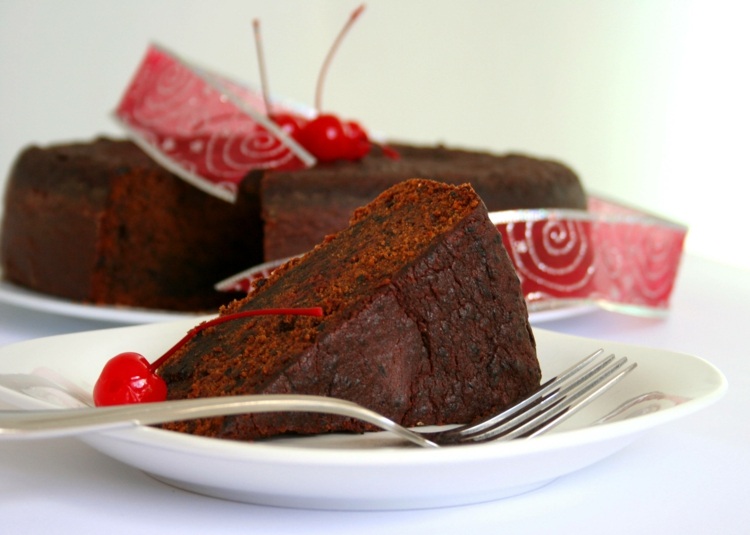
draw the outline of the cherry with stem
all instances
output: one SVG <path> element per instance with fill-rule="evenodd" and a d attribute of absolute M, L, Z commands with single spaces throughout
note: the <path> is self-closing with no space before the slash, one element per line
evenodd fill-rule
<path fill-rule="evenodd" d="M 365 8 L 364 4 L 355 9 L 333 43 L 325 59 L 316 84 L 315 106 L 318 116 L 308 122 L 297 116 L 285 113 L 273 114 L 269 96 L 268 81 L 259 21 L 255 18 L 253 25 L 264 102 L 268 117 L 272 120 L 319 161 L 324 163 L 339 160 L 358 160 L 368 154 L 371 146 L 368 136 L 360 125 L 352 121 L 342 121 L 334 115 L 321 113 L 323 87 L 327 73 L 337 50 L 347 33 Z"/>

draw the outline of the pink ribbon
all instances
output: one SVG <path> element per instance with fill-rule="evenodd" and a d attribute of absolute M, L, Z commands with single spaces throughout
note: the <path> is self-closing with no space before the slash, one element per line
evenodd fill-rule
<path fill-rule="evenodd" d="M 115 118 L 141 148 L 163 166 L 204 191 L 230 202 L 234 202 L 239 184 L 252 169 L 295 169 L 314 165 L 315 159 L 266 117 L 263 100 L 259 94 L 227 78 L 183 61 L 163 48 L 151 45 L 115 112 Z M 293 113 L 291 106 L 274 105 L 274 112 Z"/>

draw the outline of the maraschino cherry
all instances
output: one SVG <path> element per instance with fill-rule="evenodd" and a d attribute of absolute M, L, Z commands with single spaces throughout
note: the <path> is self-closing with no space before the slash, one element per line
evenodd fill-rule
<path fill-rule="evenodd" d="M 141 354 L 133 352 L 125 352 L 117 355 L 106 363 L 94 387 L 93 394 L 95 405 L 100 406 L 162 401 L 166 400 L 167 394 L 167 386 L 163 379 L 156 374 L 146 358 Z"/>
<path fill-rule="evenodd" d="M 343 121 L 333 114 L 321 113 L 322 105 L 322 92 L 326 75 L 333 58 L 343 39 L 353 24 L 364 10 L 365 6 L 360 4 L 352 13 L 331 47 L 321 69 L 316 88 L 315 108 L 318 112 L 317 116 L 308 122 L 301 117 L 290 114 L 272 114 L 268 96 L 267 79 L 263 54 L 259 23 L 256 18 L 253 22 L 263 95 L 269 117 L 288 135 L 294 139 L 320 162 L 325 163 L 341 160 L 357 161 L 369 153 L 372 144 L 365 130 L 355 121 Z"/>
<path fill-rule="evenodd" d="M 252 310 L 223 315 L 204 322 L 191 329 L 186 335 L 158 359 L 151 364 L 142 354 L 131 352 L 120 353 L 106 363 L 94 387 L 93 398 L 96 406 L 105 406 L 136 403 L 165 401 L 167 397 L 167 386 L 165 381 L 155 372 L 163 363 L 198 333 L 209 327 L 237 319 L 261 315 L 290 315 L 323 316 L 323 310 L 319 307 L 311 308 L 289 308 Z"/>
<path fill-rule="evenodd" d="M 297 138 L 301 145 L 314 155 L 318 161 L 325 163 L 340 160 L 346 160 L 355 161 L 361 159 L 369 153 L 371 145 L 369 138 L 360 125 L 352 121 L 342 121 L 333 114 L 321 114 L 301 128 Z"/>

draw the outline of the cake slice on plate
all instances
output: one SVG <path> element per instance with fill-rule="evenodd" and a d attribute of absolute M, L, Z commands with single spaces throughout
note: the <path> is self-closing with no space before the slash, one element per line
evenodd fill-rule
<path fill-rule="evenodd" d="M 356 211 L 349 227 L 330 237 L 307 254 L 288 263 L 260 282 L 251 295 L 222 309 L 222 315 L 244 310 L 298 307 L 323 307 L 322 318 L 287 315 L 263 316 L 233 320 L 201 331 L 159 368 L 158 373 L 166 380 L 170 399 L 246 394 L 291 393 L 322 395 L 351 400 L 379 412 L 406 426 L 458 423 L 479 419 L 521 398 L 538 386 L 541 374 L 535 351 L 535 344 L 518 278 L 503 246 L 500 234 L 490 221 L 484 204 L 469 185 L 456 186 L 415 178 L 388 189 L 367 206 Z M 294 414 L 258 414 L 205 419 L 169 424 L 166 428 L 208 436 L 245 440 L 290 433 L 308 434 L 335 431 L 366 431 L 361 422 L 328 415 Z"/>

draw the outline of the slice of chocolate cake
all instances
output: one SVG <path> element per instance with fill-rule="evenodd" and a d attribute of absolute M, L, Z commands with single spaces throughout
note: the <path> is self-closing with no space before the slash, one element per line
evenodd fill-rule
<path fill-rule="evenodd" d="M 243 310 L 297 307 L 323 307 L 323 318 L 285 315 L 237 319 L 201 331 L 159 368 L 158 373 L 167 381 L 169 399 L 247 394 L 294 393 L 322 395 L 352 400 L 408 426 L 467 422 L 495 412 L 538 387 L 541 374 L 535 351 L 535 344 L 518 278 L 481 200 L 469 185 L 453 186 L 416 178 L 390 188 L 367 206 L 356 211 L 349 227 L 326 240 L 304 256 L 286 264 L 261 283 L 251 295 L 221 310 L 223 315 Z M 332 431 L 365 431 L 361 422 L 327 415 L 295 414 L 263 414 L 204 419 L 170 424 L 165 428 L 214 437 L 247 440 L 287 433 L 311 434 Z"/>

